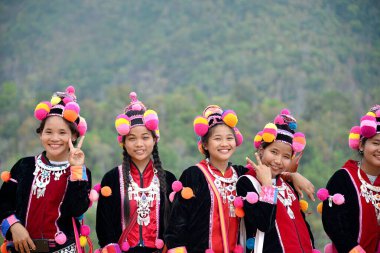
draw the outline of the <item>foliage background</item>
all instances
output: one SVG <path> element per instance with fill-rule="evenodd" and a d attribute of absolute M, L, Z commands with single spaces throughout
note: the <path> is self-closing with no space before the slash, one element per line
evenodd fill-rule
<path fill-rule="evenodd" d="M 40 101 L 48 99 L 54 91 L 65 89 L 68 84 L 74 84 L 82 111 L 89 125 L 84 147 L 87 157 L 86 165 L 92 169 L 94 183 L 99 182 L 103 174 L 121 162 L 121 151 L 116 141 L 113 120 L 129 102 L 128 92 L 135 91 L 146 105 L 158 111 L 161 131 L 160 152 L 165 168 L 179 176 L 181 171 L 201 158 L 196 146 L 196 138 L 192 130 L 192 120 L 207 105 L 213 103 L 235 110 L 239 117 L 239 127 L 246 140 L 233 157 L 233 163 L 243 163 L 245 156 L 253 154 L 252 137 L 284 107 L 289 108 L 298 120 L 299 129 L 307 135 L 308 146 L 302 159 L 299 171 L 314 183 L 317 189 L 324 187 L 329 177 L 349 158 L 355 156 L 347 146 L 347 133 L 372 104 L 379 103 L 380 89 L 380 2 L 375 0 L 306 0 L 285 0 L 251 1 L 245 0 L 147 1 L 108 1 L 92 0 L 48 1 L 0 0 L 0 158 L 2 170 L 8 170 L 19 158 L 42 152 L 38 137 L 35 133 L 38 123 L 33 117 L 34 106 Z M 309 201 L 311 214 L 308 218 L 315 236 L 317 246 L 321 250 L 328 241 L 315 208 L 317 204 Z M 95 207 L 86 216 L 94 229 Z M 97 241 L 93 230 L 92 237 Z"/>

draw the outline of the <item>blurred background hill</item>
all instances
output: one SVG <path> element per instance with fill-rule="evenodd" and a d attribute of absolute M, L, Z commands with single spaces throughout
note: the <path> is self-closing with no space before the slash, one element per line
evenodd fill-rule
<path fill-rule="evenodd" d="M 159 148 L 164 167 L 179 176 L 184 169 L 201 159 L 196 146 L 197 139 L 192 129 L 192 120 L 206 105 L 214 103 L 235 110 L 239 117 L 239 127 L 246 140 L 233 157 L 233 163 L 244 163 L 244 157 L 253 153 L 252 140 L 255 134 L 283 108 L 288 108 L 298 120 L 299 130 L 306 134 L 308 144 L 299 169 L 318 189 L 325 186 L 329 177 L 349 158 L 356 155 L 347 147 L 348 131 L 373 104 L 380 102 L 380 2 L 375 0 L 334 0 L 306 1 L 302 0 L 234 1 L 225 0 L 179 1 L 102 1 L 98 0 L 68 1 L 26 1 L 0 0 L 0 154 L 1 170 L 8 170 L 19 158 L 42 152 L 36 130 L 38 123 L 33 116 L 34 107 L 40 101 L 49 99 L 54 91 L 63 90 L 70 84 L 75 85 L 82 115 L 87 119 L 89 130 L 84 145 L 87 166 L 92 170 L 94 183 L 98 183 L 105 172 L 121 163 L 121 150 L 117 143 L 113 120 L 129 102 L 129 92 L 136 91 L 143 103 L 159 112 L 161 136 Z M 320 216 L 316 211 L 316 203 L 309 202 L 310 222 L 318 248 L 322 249 L 328 241 L 321 224 Z M 96 208 L 92 208 L 86 217 L 93 227 L 92 237 L 96 241 L 94 218 Z"/>

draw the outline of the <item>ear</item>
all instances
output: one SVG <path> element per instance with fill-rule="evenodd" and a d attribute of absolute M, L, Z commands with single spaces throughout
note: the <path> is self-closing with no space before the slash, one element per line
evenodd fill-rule
<path fill-rule="evenodd" d="M 365 144 L 363 144 L 362 140 L 360 140 L 359 145 L 359 151 L 363 152 L 364 150 Z"/>
<path fill-rule="evenodd" d="M 261 145 L 258 150 L 258 153 L 261 160 L 264 154 L 264 149 Z"/>

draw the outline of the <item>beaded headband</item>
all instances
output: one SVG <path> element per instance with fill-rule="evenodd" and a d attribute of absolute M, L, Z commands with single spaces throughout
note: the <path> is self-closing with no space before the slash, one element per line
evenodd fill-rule
<path fill-rule="evenodd" d="M 349 146 L 351 149 L 358 150 L 359 148 L 360 140 L 363 138 L 371 138 L 377 134 L 380 133 L 380 105 L 374 105 L 374 106 L 370 108 L 369 112 L 361 118 L 360 122 L 360 126 L 355 126 L 351 128 L 349 135 Z"/>
<path fill-rule="evenodd" d="M 257 133 L 254 139 L 254 145 L 257 150 L 263 143 L 271 143 L 275 141 L 280 141 L 285 143 L 290 144 L 294 152 L 302 152 L 306 145 L 306 139 L 304 134 L 300 132 L 294 132 L 297 128 L 297 123 L 295 118 L 291 114 L 289 110 L 283 109 L 280 114 L 275 117 L 274 123 L 270 123 L 266 124 L 263 130 Z"/>
<path fill-rule="evenodd" d="M 160 134 L 159 133 L 159 121 L 157 113 L 153 110 L 149 109 L 147 110 L 145 106 L 142 102 L 137 99 L 137 95 L 135 92 L 131 92 L 130 95 L 131 101 L 129 105 L 124 109 L 124 113 L 117 116 L 115 122 L 115 126 L 118 133 L 118 142 L 122 144 L 122 137 L 128 135 L 130 131 L 130 129 L 136 126 L 145 126 L 148 130 L 153 131 L 156 137 L 158 142 Z"/>
<path fill-rule="evenodd" d="M 87 124 L 84 118 L 79 115 L 80 108 L 76 101 L 75 88 L 72 86 L 68 86 L 65 92 L 55 92 L 52 97 L 50 101 L 43 101 L 38 104 L 35 108 L 34 113 L 35 118 L 41 121 L 50 116 L 59 116 L 67 120 L 76 124 L 78 131 L 81 137 L 86 134 L 87 128 Z"/>

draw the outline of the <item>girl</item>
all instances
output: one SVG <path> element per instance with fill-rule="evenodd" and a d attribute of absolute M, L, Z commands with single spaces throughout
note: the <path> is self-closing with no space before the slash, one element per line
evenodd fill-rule
<path fill-rule="evenodd" d="M 237 117 L 233 111 L 229 110 L 223 111 L 218 105 L 210 105 L 204 111 L 202 116 L 198 116 L 194 121 L 194 129 L 197 135 L 201 137 L 200 150 L 207 157 L 196 165 L 188 168 L 181 175 L 180 181 L 183 186 L 181 193 L 176 193 L 168 228 L 165 234 L 165 241 L 170 252 L 206 252 L 221 252 L 228 253 L 239 248 L 237 244 L 238 226 L 239 220 L 235 212 L 234 201 L 236 194 L 235 188 L 238 177 L 248 170 L 242 166 L 231 166 L 229 159 L 242 142 L 242 136 L 236 127 Z"/>
<path fill-rule="evenodd" d="M 258 150 L 255 154 L 257 163 L 252 162 L 248 157 L 247 160 L 254 169 L 251 176 L 244 176 L 239 179 L 237 183 L 237 194 L 245 199 L 243 208 L 245 212 L 244 220 L 246 229 L 247 240 L 246 244 L 247 248 L 250 252 L 254 248 L 256 252 L 287 252 L 291 253 L 304 252 L 313 252 L 313 238 L 303 212 L 300 209 L 300 204 L 296 192 L 291 185 L 284 181 L 279 175 L 283 172 L 290 169 L 294 152 L 300 152 L 304 149 L 306 142 L 303 133 L 293 133 L 297 126 L 296 121 L 290 114 L 288 110 L 284 110 L 275 119 L 274 124 L 270 123 L 265 126 L 264 130 L 258 133 L 255 138 L 255 146 Z M 257 193 L 259 197 L 257 202 L 257 195 L 252 193 Z M 256 235 L 255 244 L 253 239 Z"/>
<path fill-rule="evenodd" d="M 116 119 L 115 124 L 118 134 L 118 139 L 123 149 L 123 160 L 122 164 L 114 168 L 104 175 L 101 184 L 101 194 L 98 201 L 96 230 L 102 252 L 118 252 L 122 251 L 135 252 L 159 252 L 164 246 L 162 234 L 166 224 L 166 217 L 169 211 L 168 196 L 168 189 L 175 180 L 174 175 L 162 168 L 157 145 L 159 138 L 158 117 L 155 111 L 146 109 L 143 103 L 138 101 L 136 93 L 130 93 L 131 103 L 125 109 L 125 113 L 120 115 Z"/>
<path fill-rule="evenodd" d="M 322 218 L 324 229 L 332 241 L 332 248 L 333 252 L 380 252 L 380 197 L 380 119 L 380 105 L 375 105 L 370 110 L 361 120 L 360 126 L 356 126 L 352 128 L 349 136 L 349 147 L 358 151 L 360 157 L 360 161 L 348 160 L 342 168 L 334 173 L 327 184 L 327 195 L 323 204 Z M 343 204 L 335 203 L 337 194 L 343 194 L 345 201 Z"/>
<path fill-rule="evenodd" d="M 40 155 L 20 159 L 13 167 L 10 172 L 3 172 L 2 177 L 5 181 L 0 190 L 0 215 L 2 234 L 9 241 L 8 245 L 13 250 L 23 253 L 28 253 L 32 250 L 39 252 L 75 252 L 75 232 L 79 223 L 71 218 L 80 216 L 88 209 L 90 201 L 88 196 L 91 185 L 91 176 L 85 165 L 85 156 L 81 148 L 87 127 L 85 120 L 79 116 L 79 107 L 76 102 L 75 89 L 70 85 L 65 92 L 56 92 L 50 102 L 40 102 L 35 109 L 35 117 L 42 122 L 37 130 L 44 150 Z M 83 136 L 75 148 L 73 144 L 81 136 Z"/>

